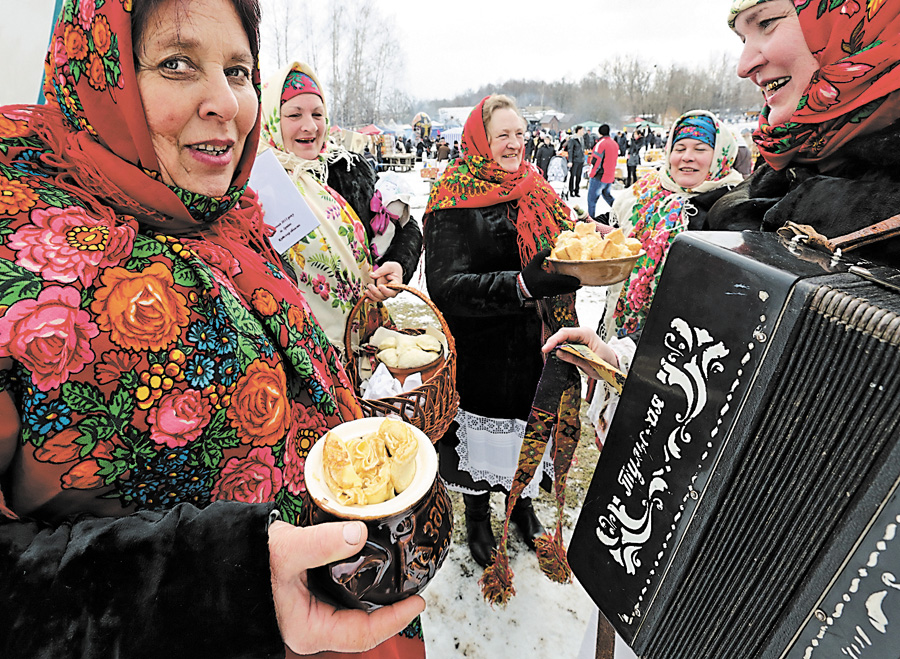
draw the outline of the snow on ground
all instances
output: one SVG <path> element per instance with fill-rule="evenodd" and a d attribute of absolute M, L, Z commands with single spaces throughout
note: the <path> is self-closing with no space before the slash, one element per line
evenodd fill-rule
<path fill-rule="evenodd" d="M 423 619 L 428 656 L 433 658 L 466 657 L 470 659 L 496 659 L 528 657 L 548 657 L 574 659 L 578 656 L 588 624 L 596 608 L 590 598 L 577 582 L 563 585 L 553 583 L 540 572 L 535 555 L 529 551 L 515 529 L 511 529 L 509 552 L 517 594 L 505 608 L 489 606 L 483 598 L 478 583 L 482 570 L 471 557 L 466 544 L 461 495 L 453 494 L 455 518 L 453 543 L 446 562 L 423 594 L 428 604 Z M 582 326 L 596 327 L 602 310 L 604 289 L 586 288 L 578 292 L 578 311 Z M 417 166 L 415 170 L 401 175 L 413 192 L 413 216 L 421 222 L 430 185 L 421 179 Z M 555 519 L 555 501 L 544 492 L 535 503 L 540 520 L 549 528 Z M 564 537 L 568 545 L 580 508 L 580 497 L 574 497 L 575 503 L 565 509 Z M 588 482 L 599 453 L 590 444 L 580 453 Z M 504 502 L 501 494 L 493 494 L 492 502 L 495 535 L 499 538 Z M 425 292 L 425 280 L 420 268 L 410 284 Z M 586 209 L 586 187 L 579 198 L 568 200 L 569 206 L 579 205 Z M 397 299 L 399 305 L 407 305 L 410 296 L 405 293 Z M 598 212 L 607 210 L 602 197 L 598 204 Z M 415 324 L 422 327 L 420 319 L 416 318 Z"/>

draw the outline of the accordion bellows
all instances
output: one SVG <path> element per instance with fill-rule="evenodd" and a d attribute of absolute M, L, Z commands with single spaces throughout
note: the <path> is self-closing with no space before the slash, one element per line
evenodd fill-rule
<path fill-rule="evenodd" d="M 800 247 L 769 234 L 698 234 L 680 235 L 672 247 L 635 359 L 570 545 L 569 560 L 576 575 L 608 619 L 639 656 L 651 659 L 783 657 L 895 657 L 900 613 L 900 540 L 896 539 L 900 510 L 896 489 L 900 473 L 900 274 L 890 268 L 869 268 L 869 279 L 848 272 L 850 263 Z"/>

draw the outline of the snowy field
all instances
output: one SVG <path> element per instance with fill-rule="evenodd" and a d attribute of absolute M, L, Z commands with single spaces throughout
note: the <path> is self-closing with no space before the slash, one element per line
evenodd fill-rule
<path fill-rule="evenodd" d="M 580 656 L 594 658 L 593 646 L 586 654 L 580 654 L 584 636 L 595 608 L 590 598 L 577 582 L 562 585 L 551 582 L 540 572 L 535 555 L 528 550 L 514 528 L 511 532 L 509 550 L 517 594 L 505 608 L 491 606 L 484 601 L 478 583 L 482 570 L 470 556 L 466 543 L 461 496 L 454 495 L 455 526 L 453 543 L 447 561 L 424 593 L 427 604 L 423 619 L 428 656 L 432 658 L 466 657 L 470 659 L 495 659 L 537 657 L 573 659 Z M 579 291 L 577 298 L 578 312 L 582 325 L 596 327 L 603 305 L 603 289 L 587 288 Z M 413 216 L 420 221 L 427 201 L 428 185 L 416 170 L 402 174 L 414 193 Z M 586 487 L 599 454 L 589 441 L 583 443 L 579 463 L 572 470 L 582 470 Z M 555 521 L 555 502 L 544 492 L 535 503 L 538 515 L 548 529 Z M 582 490 L 580 496 L 568 497 L 575 502 L 566 507 L 564 536 L 568 545 L 579 511 Z M 498 538 L 503 511 L 503 496 L 495 493 L 492 502 L 495 534 Z M 425 291 L 424 276 L 420 270 L 410 283 L 414 287 Z M 586 189 L 582 188 L 580 197 L 568 201 L 586 208 Z M 602 199 L 598 202 L 598 212 L 604 212 L 607 208 Z"/>

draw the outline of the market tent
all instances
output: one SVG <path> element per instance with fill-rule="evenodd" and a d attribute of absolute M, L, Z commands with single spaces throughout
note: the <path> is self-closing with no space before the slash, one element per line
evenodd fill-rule
<path fill-rule="evenodd" d="M 623 127 L 630 130 L 639 127 L 648 126 L 652 129 L 665 129 L 666 127 L 657 123 L 650 121 L 644 120 L 625 123 Z"/>
<path fill-rule="evenodd" d="M 452 146 L 454 141 L 461 141 L 461 139 L 463 128 L 461 127 L 453 127 L 445 130 L 441 132 L 441 137 L 446 140 L 449 145 Z"/>
<path fill-rule="evenodd" d="M 374 124 L 370 124 L 361 128 L 356 131 L 365 135 L 378 135 L 384 132 Z"/>

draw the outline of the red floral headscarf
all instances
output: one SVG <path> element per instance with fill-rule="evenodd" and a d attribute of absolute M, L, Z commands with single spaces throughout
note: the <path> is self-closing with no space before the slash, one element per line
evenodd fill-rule
<path fill-rule="evenodd" d="M 798 109 L 787 123 L 776 125 L 767 123 L 768 107 L 761 115 L 759 128 L 754 137 L 765 160 L 776 169 L 782 169 L 790 163 L 815 163 L 825 171 L 839 165 L 840 159 L 835 157 L 843 145 L 857 137 L 877 131 L 895 122 L 900 115 L 900 0 L 859 0 L 833 1 L 794 0 L 805 39 L 820 68 L 814 75 Z"/>
<path fill-rule="evenodd" d="M 431 193 L 426 212 L 454 207 L 475 208 L 487 207 L 508 201 L 518 201 L 520 211 L 516 222 L 520 255 L 523 267 L 541 249 L 552 247 L 560 231 L 571 228 L 570 211 L 532 163 L 523 161 L 516 173 L 505 172 L 492 157 L 482 113 L 484 104 L 490 97 L 485 97 L 473 110 L 465 123 L 461 140 L 461 158 L 450 164 Z"/>
<path fill-rule="evenodd" d="M 222 197 L 210 197 L 163 183 L 145 116 L 134 65 L 130 1 L 110 0 L 103 2 L 82 0 L 64 2 L 54 31 L 45 63 L 44 93 L 50 105 L 62 111 L 62 121 L 53 113 L 36 112 L 36 126 L 41 124 L 63 165 L 78 173 L 79 185 L 118 208 L 138 217 L 142 222 L 171 232 L 189 230 L 209 223 L 236 206 L 246 187 L 259 136 L 259 117 L 245 144 L 229 190 Z M 254 69 L 253 80 L 258 96 L 260 82 L 258 69 Z M 155 209 L 159 213 L 146 214 L 148 208 Z M 258 43 L 257 35 L 251 35 L 251 42 Z"/>

